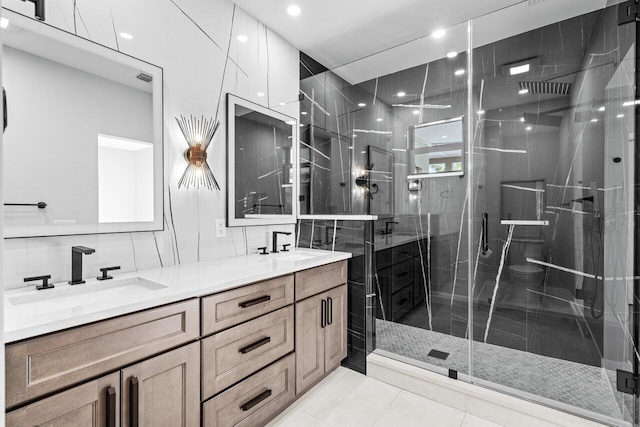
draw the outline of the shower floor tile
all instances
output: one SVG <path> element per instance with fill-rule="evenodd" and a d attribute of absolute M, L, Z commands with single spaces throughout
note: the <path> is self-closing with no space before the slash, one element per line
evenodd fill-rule
<path fill-rule="evenodd" d="M 474 377 L 504 386 L 618 419 L 631 420 L 629 411 L 623 406 L 621 410 L 616 401 L 617 392 L 613 389 L 606 371 L 602 368 L 474 341 Z M 469 373 L 468 364 L 469 343 L 466 339 L 392 322 L 377 319 L 376 328 L 376 342 L 377 348 L 432 365 L 465 373 Z M 445 360 L 427 356 L 433 349 L 450 353 L 449 357 Z"/>

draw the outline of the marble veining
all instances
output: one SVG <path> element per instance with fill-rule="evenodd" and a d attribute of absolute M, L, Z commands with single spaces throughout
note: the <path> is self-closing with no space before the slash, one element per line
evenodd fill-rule
<path fill-rule="evenodd" d="M 164 230 L 155 232 L 20 239 L 10 239 L 5 242 L 5 268 L 3 272 L 5 289 L 23 287 L 22 277 L 51 274 L 54 281 L 67 280 L 70 274 L 70 246 L 85 245 L 96 249 L 96 254 L 85 259 L 85 272 L 89 277 L 97 275 L 99 267 L 121 265 L 123 273 L 255 253 L 257 247 L 268 246 L 271 231 L 293 231 L 293 225 L 227 228 L 227 237 L 215 238 L 215 218 L 225 218 L 226 182 L 221 182 L 221 191 L 215 192 L 193 189 L 177 189 L 178 180 L 185 166 L 182 154 L 184 141 L 173 117 L 189 114 L 219 117 L 224 111 L 225 93 L 230 92 L 293 117 L 298 116 L 299 53 L 296 49 L 256 19 L 228 0 L 197 1 L 189 0 L 147 0 L 132 2 L 117 0 L 47 0 L 47 23 L 97 43 L 162 67 L 164 71 L 164 91 L 165 153 Z M 221 178 L 226 175 L 225 121 L 221 120 L 221 128 L 212 142 L 209 155 L 211 167 Z M 32 17 L 32 5 L 18 0 L 3 1 L 3 7 Z M 118 35 L 122 32 L 131 33 L 133 40 L 124 40 Z M 293 243 L 293 237 L 282 238 L 282 243 Z M 244 34 L 248 39 L 244 43 L 237 38 Z M 263 92 L 269 96 L 259 97 L 257 92 Z"/>
<path fill-rule="evenodd" d="M 351 258 L 351 253 L 299 249 L 284 254 L 256 255 L 242 255 L 223 259 L 222 262 L 212 261 L 177 265 L 114 276 L 114 282 L 91 279 L 84 285 L 70 285 L 57 283 L 55 289 L 43 291 L 16 289 L 4 292 L 3 311 L 5 316 L 4 329 L 4 339 L 6 343 L 24 339 L 169 303 L 220 292 L 251 283 Z M 64 305 L 55 305 L 58 295 L 74 292 L 88 293 L 91 288 L 96 297 L 73 300 Z M 132 288 L 124 286 L 119 290 L 109 290 L 110 285 L 117 285 L 116 281 L 124 281 L 138 278 L 149 285 L 132 293 Z M 106 298 L 106 292 L 100 289 L 108 289 L 110 297 Z M 51 303 L 46 299 L 52 297 Z M 27 302 L 33 298 L 33 303 Z"/>

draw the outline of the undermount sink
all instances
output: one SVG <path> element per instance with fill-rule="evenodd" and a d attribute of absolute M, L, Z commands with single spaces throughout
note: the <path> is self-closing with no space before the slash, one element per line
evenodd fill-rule
<path fill-rule="evenodd" d="M 276 260 L 279 261 L 285 261 L 292 262 L 301 261 L 314 258 L 317 257 L 313 255 L 295 254 L 289 254 L 287 255 L 277 255 Z"/>
<path fill-rule="evenodd" d="M 70 286 L 65 284 L 63 288 L 39 291 L 26 295 L 9 298 L 9 302 L 14 305 L 30 304 L 35 307 L 41 305 L 44 311 L 56 310 L 93 303 L 102 303 L 106 301 L 125 298 L 134 301 L 142 294 L 166 288 L 164 285 L 138 277 L 123 279 L 116 279 L 100 282 Z"/>

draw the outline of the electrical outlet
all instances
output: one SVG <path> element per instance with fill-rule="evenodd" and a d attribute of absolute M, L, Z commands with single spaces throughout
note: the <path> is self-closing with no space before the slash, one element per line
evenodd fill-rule
<path fill-rule="evenodd" d="M 216 219 L 216 238 L 221 238 L 226 237 L 226 223 L 225 219 Z"/>

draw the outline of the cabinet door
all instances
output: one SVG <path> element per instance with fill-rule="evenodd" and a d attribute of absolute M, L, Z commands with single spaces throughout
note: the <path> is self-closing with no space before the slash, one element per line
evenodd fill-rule
<path fill-rule="evenodd" d="M 296 326 L 295 330 L 296 346 L 296 394 L 299 394 L 320 379 L 324 374 L 325 370 L 324 368 L 325 358 L 323 316 L 323 301 L 327 294 L 320 294 L 295 304 L 295 310 Z"/>
<path fill-rule="evenodd" d="M 185 427 L 190 426 L 198 426 L 200 422 L 200 343 L 197 342 L 155 357 L 122 370 L 122 422 L 123 426 Z"/>
<path fill-rule="evenodd" d="M 341 361 L 347 356 L 347 286 L 345 285 L 332 289 L 327 294 L 327 326 L 325 329 L 325 370 L 327 372 L 340 365 Z"/>
<path fill-rule="evenodd" d="M 120 398 L 120 376 L 117 372 L 57 394 L 17 410 L 7 413 L 6 418 L 6 427 L 13 427 L 32 426 L 63 427 L 115 427 L 120 425 L 119 418 L 120 410 L 119 406 Z"/>

